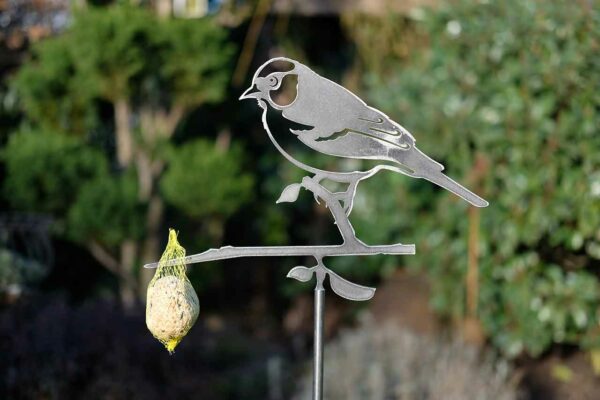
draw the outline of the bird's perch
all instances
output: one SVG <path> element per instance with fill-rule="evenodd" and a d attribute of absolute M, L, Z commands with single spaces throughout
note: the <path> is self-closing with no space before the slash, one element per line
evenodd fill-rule
<path fill-rule="evenodd" d="M 410 245 L 400 244 L 376 246 L 369 246 L 365 245 L 353 246 L 344 244 L 340 245 L 320 246 L 278 246 L 256 247 L 237 247 L 227 246 L 216 249 L 210 249 L 202 253 L 188 256 L 182 259 L 174 259 L 167 262 L 163 265 L 174 265 L 183 262 L 186 264 L 192 264 L 227 259 L 246 257 L 272 257 L 295 256 L 311 256 L 320 259 L 331 256 L 359 256 L 387 254 L 388 255 L 410 255 L 415 254 L 415 246 L 411 244 Z M 157 262 L 144 265 L 144 268 L 156 268 L 159 264 Z"/>
<path fill-rule="evenodd" d="M 311 256 L 318 260 L 326 257 L 337 256 L 361 256 L 386 254 L 387 255 L 410 255 L 415 254 L 415 246 L 411 244 L 400 244 L 369 246 L 357 239 L 353 228 L 340 203 L 331 192 L 309 177 L 305 177 L 300 185 L 325 201 L 333 216 L 344 242 L 343 244 L 337 245 L 305 246 L 277 246 L 255 247 L 239 247 L 227 246 L 216 249 L 210 249 L 202 253 L 191 255 L 181 259 L 168 260 L 164 265 L 175 265 L 180 263 L 191 264 L 227 259 L 246 257 L 273 257 L 296 256 Z M 158 268 L 158 262 L 144 265 L 144 268 Z"/>

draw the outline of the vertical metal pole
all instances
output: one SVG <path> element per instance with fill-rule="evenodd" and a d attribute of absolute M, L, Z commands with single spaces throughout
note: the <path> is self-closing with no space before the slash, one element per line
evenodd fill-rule
<path fill-rule="evenodd" d="M 323 327 L 325 295 L 325 290 L 322 284 L 322 280 L 318 279 L 314 295 L 314 360 L 313 383 L 313 400 L 322 400 L 323 396 Z"/>

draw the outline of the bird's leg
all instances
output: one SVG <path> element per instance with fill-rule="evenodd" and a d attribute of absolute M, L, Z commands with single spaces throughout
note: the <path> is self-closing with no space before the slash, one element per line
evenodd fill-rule
<path fill-rule="evenodd" d="M 331 193 L 334 199 L 339 202 L 343 205 L 343 209 L 347 216 L 349 216 L 352 210 L 354 197 L 356 193 L 357 186 L 363 175 L 355 176 L 353 174 L 351 178 L 346 178 L 340 182 L 340 179 L 333 179 L 323 174 L 316 174 L 310 179 L 318 185 L 324 187 L 321 183 L 324 179 L 330 179 L 335 182 L 342 183 L 348 183 L 349 185 L 345 191 L 339 192 Z M 320 203 L 318 194 L 313 192 L 313 196 L 318 205 Z"/>
<path fill-rule="evenodd" d="M 343 202 L 343 209 L 347 216 L 349 216 L 352 210 L 354 197 L 356 193 L 358 183 L 361 179 L 356 179 L 349 182 L 349 185 L 346 191 L 342 192 L 338 192 L 334 193 L 335 198 L 339 201 Z"/>
<path fill-rule="evenodd" d="M 342 237 L 345 245 L 365 246 L 366 245 L 356 238 L 355 232 L 346 213 L 345 213 L 340 201 L 334 194 L 318 183 L 320 176 L 316 179 L 307 177 L 303 178 L 302 185 L 303 187 L 312 192 L 324 201 L 331 212 Z"/>

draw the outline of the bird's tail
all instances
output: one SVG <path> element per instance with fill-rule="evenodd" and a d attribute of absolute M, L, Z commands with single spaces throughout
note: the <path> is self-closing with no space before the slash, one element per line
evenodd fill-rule
<path fill-rule="evenodd" d="M 396 162 L 405 168 L 409 168 L 409 172 L 399 170 L 406 175 L 425 179 L 457 195 L 473 205 L 477 207 L 487 207 L 489 203 L 485 200 L 467 189 L 447 176 L 442 172 L 444 168 L 443 165 L 435 161 L 415 147 L 413 142 L 413 146 L 408 150 L 392 149 L 391 155 Z"/>
<path fill-rule="evenodd" d="M 473 205 L 477 207 L 487 207 L 489 203 L 485 200 L 467 189 L 440 171 L 433 171 L 420 174 L 420 177 L 425 179 L 445 189 L 450 191 Z"/>

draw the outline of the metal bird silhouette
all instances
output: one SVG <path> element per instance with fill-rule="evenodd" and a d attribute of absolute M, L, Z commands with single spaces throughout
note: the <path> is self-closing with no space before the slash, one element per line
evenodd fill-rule
<path fill-rule="evenodd" d="M 456 182 L 443 173 L 444 167 L 419 150 L 411 133 L 382 112 L 369 106 L 347 89 L 319 75 L 300 62 L 279 56 L 268 61 L 256 71 L 251 87 L 244 92 L 240 99 L 256 99 L 263 110 L 263 125 L 274 145 L 290 162 L 312 174 L 317 182 L 326 179 L 349 184 L 348 189 L 339 194 L 347 214 L 351 212 L 353 200 L 358 183 L 384 169 L 395 171 L 416 178 L 423 178 L 457 195 L 477 207 L 486 207 L 488 202 Z M 291 155 L 292 151 L 283 144 L 282 136 L 291 134 L 312 150 L 336 157 L 377 161 L 375 165 L 363 171 L 327 170 L 310 166 Z M 288 105 L 278 105 L 273 98 L 287 78 L 295 78 L 296 84 L 295 97 Z M 290 123 L 285 132 L 274 132 L 270 126 L 270 116 L 278 113 Z M 286 64 L 285 70 L 278 71 L 275 65 Z"/>

